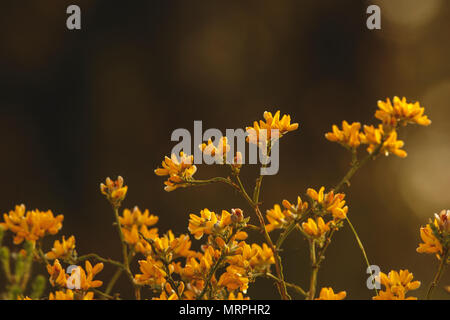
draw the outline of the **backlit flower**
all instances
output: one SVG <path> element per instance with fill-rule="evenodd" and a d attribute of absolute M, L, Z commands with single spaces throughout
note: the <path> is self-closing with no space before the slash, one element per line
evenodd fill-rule
<path fill-rule="evenodd" d="M 275 229 L 286 227 L 289 223 L 295 219 L 296 215 L 295 215 L 290 211 L 286 209 L 282 211 L 281 207 L 277 204 L 275 204 L 273 208 L 266 211 L 266 217 L 269 222 L 266 226 L 267 231 L 270 232 Z"/>
<path fill-rule="evenodd" d="M 64 216 L 62 215 L 54 216 L 50 210 L 45 212 L 37 210 L 30 211 L 26 211 L 23 204 L 15 207 L 15 210 L 3 215 L 4 221 L 1 225 L 3 229 L 12 231 L 15 235 L 14 240 L 14 244 L 19 244 L 26 240 L 34 242 L 48 234 L 55 235 L 61 229 Z"/>
<path fill-rule="evenodd" d="M 155 285 L 164 285 L 166 281 L 167 274 L 164 268 L 162 261 L 156 260 L 152 257 L 148 256 L 146 260 L 140 260 L 139 263 L 141 274 L 135 275 L 135 279 L 136 283 L 140 284 Z"/>
<path fill-rule="evenodd" d="M 169 192 L 174 190 L 180 187 L 187 187 L 188 185 L 187 181 L 191 179 L 196 172 L 197 168 L 193 163 L 193 155 L 189 156 L 180 151 L 180 155 L 179 159 L 175 154 L 172 154 L 170 159 L 167 155 L 162 163 L 162 168 L 157 168 L 154 173 L 159 176 L 168 176 L 170 177 L 163 183 L 167 186 L 164 189 Z"/>
<path fill-rule="evenodd" d="M 302 223 L 302 228 L 305 233 L 312 237 L 318 238 L 320 237 L 330 230 L 329 223 L 325 224 L 324 220 L 320 217 L 317 220 L 317 222 L 310 218 L 309 217 L 308 222 L 306 222 Z"/>
<path fill-rule="evenodd" d="M 291 123 L 290 115 L 283 115 L 280 120 L 280 111 L 277 111 L 273 116 L 271 112 L 264 112 L 264 117 L 265 121 L 261 120 L 259 122 L 255 121 L 252 127 L 247 127 L 246 130 L 248 134 L 247 141 L 254 144 L 267 143 L 268 141 L 272 141 L 277 138 L 281 138 L 281 137 L 291 131 L 295 131 L 298 127 L 298 123 Z M 277 136 L 272 136 L 272 130 L 277 130 Z"/>
<path fill-rule="evenodd" d="M 393 99 L 393 103 L 391 103 L 391 99 L 387 98 L 386 102 L 382 101 L 378 101 L 379 110 L 376 110 L 375 117 L 383 122 L 383 124 L 389 125 L 395 127 L 399 123 L 405 125 L 408 123 L 414 123 L 425 126 L 427 126 L 432 123 L 425 114 L 424 116 L 424 108 L 420 106 L 419 102 L 411 103 L 407 103 L 405 96 L 401 99 L 396 96 Z"/>
<path fill-rule="evenodd" d="M 324 210 L 332 214 L 335 220 L 345 219 L 347 215 L 348 211 L 348 206 L 345 205 L 345 193 L 340 193 L 334 194 L 333 190 L 325 194 L 325 187 L 321 187 L 319 192 L 311 188 L 307 188 L 307 194 L 312 200 L 316 201 L 320 209 Z"/>
<path fill-rule="evenodd" d="M 250 298 L 248 297 L 244 297 L 242 293 L 243 292 L 238 292 L 236 295 L 232 292 L 230 292 L 228 298 L 228 300 L 250 300 Z"/>
<path fill-rule="evenodd" d="M 343 300 L 346 296 L 346 292 L 344 291 L 342 291 L 338 293 L 334 293 L 334 290 L 330 287 L 325 287 L 321 289 L 319 297 L 315 300 Z"/>
<path fill-rule="evenodd" d="M 342 123 L 342 129 L 340 129 L 335 125 L 332 126 L 332 131 L 325 134 L 326 139 L 330 141 L 337 142 L 342 145 L 346 147 L 353 148 L 357 148 L 360 144 L 360 132 L 361 124 L 358 122 L 353 122 L 352 124 L 348 124 L 348 122 L 344 120 Z"/>
<path fill-rule="evenodd" d="M 439 256 L 443 253 L 443 247 L 439 239 L 435 235 L 432 229 L 431 222 L 424 227 L 420 227 L 420 235 L 423 242 L 419 244 L 419 247 L 415 250 L 419 253 L 423 253 L 436 254 Z M 436 218 L 433 223 L 435 228 L 439 228 L 438 220 Z"/>
<path fill-rule="evenodd" d="M 74 291 L 68 289 L 64 291 L 57 291 L 54 293 L 50 293 L 49 298 L 49 300 L 93 300 L 94 296 L 94 292 L 80 293 L 74 293 Z"/>
<path fill-rule="evenodd" d="M 240 268 L 236 268 L 235 266 L 231 265 L 227 267 L 226 272 L 223 273 L 220 277 L 218 283 L 219 286 L 223 286 L 227 288 L 227 289 L 231 291 L 236 290 L 238 289 L 244 293 L 246 293 L 246 292 L 248 288 L 249 281 L 248 277 L 247 277 L 240 273 Z"/>
<path fill-rule="evenodd" d="M 230 150 L 230 146 L 227 142 L 227 137 L 223 137 L 219 139 L 219 141 L 217 147 L 214 145 L 211 139 L 208 140 L 207 144 L 203 143 L 199 147 L 204 154 L 213 158 L 218 162 L 223 164 L 225 160 L 226 161 L 227 154 Z"/>
<path fill-rule="evenodd" d="M 128 209 L 124 209 L 123 214 L 119 219 L 121 226 L 126 227 L 131 227 L 132 225 L 136 225 L 139 227 L 143 225 L 148 227 L 153 225 L 157 223 L 159 218 L 152 214 L 151 215 L 147 209 L 143 213 L 136 205 L 132 211 Z"/>
<path fill-rule="evenodd" d="M 47 270 L 50 276 L 49 281 L 52 286 L 55 286 L 66 287 L 68 275 L 67 276 L 65 272 L 58 260 L 59 259 L 55 259 L 53 265 L 49 264 L 47 266 Z"/>
<path fill-rule="evenodd" d="M 385 287 L 385 290 L 379 291 L 378 295 L 372 298 L 375 300 L 415 300 L 418 298 L 412 297 L 406 297 L 406 293 L 409 291 L 418 289 L 421 285 L 420 281 L 413 281 L 413 274 L 406 270 L 401 270 L 398 272 L 393 270 L 387 275 L 380 271 L 380 280 L 381 284 Z"/>
<path fill-rule="evenodd" d="M 118 176 L 117 180 L 114 181 L 109 178 L 110 177 L 106 178 L 105 184 L 101 183 L 100 188 L 101 193 L 106 196 L 107 200 L 115 207 L 120 207 L 121 203 L 125 198 L 127 193 L 128 187 L 124 185 L 124 179 L 120 176 Z"/>
<path fill-rule="evenodd" d="M 45 255 L 47 259 L 52 260 L 58 258 L 62 258 L 62 259 L 70 257 L 75 248 L 75 238 L 76 237 L 72 236 L 67 239 L 67 241 L 63 235 L 61 242 L 58 240 L 54 241 L 54 243 L 53 247 L 50 252 L 46 253 L 46 255 Z"/>
<path fill-rule="evenodd" d="M 205 234 L 211 234 L 215 231 L 220 232 L 224 228 L 228 226 L 232 223 L 231 215 L 227 210 L 223 210 L 220 218 L 213 212 L 206 208 L 200 212 L 200 217 L 194 214 L 190 214 L 188 230 L 194 235 L 195 239 L 199 240 Z"/>

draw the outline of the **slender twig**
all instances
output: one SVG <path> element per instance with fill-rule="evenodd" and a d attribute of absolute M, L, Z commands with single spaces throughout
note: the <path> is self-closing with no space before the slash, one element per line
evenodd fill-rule
<path fill-rule="evenodd" d="M 437 286 L 446 266 L 448 257 L 449 255 L 449 249 L 447 248 L 444 252 L 444 253 L 441 257 L 441 261 L 439 265 L 438 269 L 434 277 L 432 282 L 430 283 L 429 288 L 427 292 L 426 298 L 427 300 L 431 299 L 432 294 L 435 287 Z"/>
<path fill-rule="evenodd" d="M 215 273 L 222 263 L 226 256 L 226 254 L 225 250 L 222 250 L 221 254 L 218 259 L 214 265 L 210 270 L 205 281 L 204 287 L 201 292 L 196 298 L 197 300 L 201 300 L 206 293 L 210 285 L 211 280 L 213 277 Z M 229 236 L 227 240 L 227 245 L 231 244 L 230 243 L 237 231 L 237 229 L 234 229 L 232 233 Z"/>
<path fill-rule="evenodd" d="M 104 258 L 102 257 L 97 254 L 93 253 L 90 253 L 85 255 L 77 257 L 76 260 L 77 262 L 81 262 L 90 259 L 94 259 L 100 262 L 106 263 L 117 266 L 123 270 L 125 269 L 125 265 L 123 263 L 113 260 L 114 259 Z"/>
<path fill-rule="evenodd" d="M 140 294 L 139 287 L 134 280 L 134 278 L 130 270 L 129 261 L 127 250 L 127 244 L 124 237 L 120 223 L 118 207 L 113 205 L 113 209 L 115 217 L 116 222 L 115 224 L 117 228 L 119 236 L 122 246 L 123 264 L 124 270 L 128 278 L 135 290 L 135 294 L 137 299 L 139 300 L 140 298 Z"/>
<path fill-rule="evenodd" d="M 310 248 L 311 271 L 310 282 L 310 286 L 308 295 L 307 299 L 309 300 L 313 300 L 315 296 L 317 281 L 317 276 L 319 268 L 319 266 L 317 262 L 316 252 L 315 247 L 316 249 L 316 245 L 315 240 L 310 239 L 312 240 L 309 240 Z"/>
<path fill-rule="evenodd" d="M 309 296 L 308 295 L 308 293 L 299 286 L 295 284 L 285 281 L 286 286 L 292 288 L 305 297 Z M 281 281 L 281 280 L 277 278 L 277 277 L 270 273 L 266 273 L 263 275 L 269 278 L 278 282 Z"/>
<path fill-rule="evenodd" d="M 123 271 L 123 268 L 118 268 L 111 279 L 110 280 L 106 288 L 105 293 L 107 294 L 111 293 L 112 290 L 115 284 L 121 275 Z"/>
<path fill-rule="evenodd" d="M 117 298 L 108 294 L 105 292 L 103 292 L 97 289 L 93 288 L 92 291 L 100 296 L 105 299 L 112 300 L 121 300 Z"/>

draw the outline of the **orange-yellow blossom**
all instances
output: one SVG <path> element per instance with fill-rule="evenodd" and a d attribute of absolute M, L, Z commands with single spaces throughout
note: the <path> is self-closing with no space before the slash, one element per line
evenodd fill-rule
<path fill-rule="evenodd" d="M 345 193 L 340 193 L 334 194 L 333 190 L 325 194 L 325 187 L 321 187 L 318 192 L 311 188 L 307 188 L 307 194 L 311 199 L 316 201 L 319 205 L 328 212 L 332 214 L 334 219 L 338 220 L 339 219 L 345 219 L 347 215 L 348 211 L 348 206 L 345 206 Z"/>
<path fill-rule="evenodd" d="M 320 238 L 318 237 L 320 237 L 330 230 L 329 223 L 325 224 L 324 220 L 320 217 L 317 220 L 317 222 L 310 218 L 309 218 L 307 222 L 302 223 L 302 228 L 305 233 L 312 237 Z"/>
<path fill-rule="evenodd" d="M 72 236 L 67 239 L 67 241 L 63 235 L 61 242 L 59 240 L 55 240 L 54 243 L 53 247 L 50 252 L 46 253 L 46 255 L 45 255 L 47 259 L 52 260 L 58 258 L 62 258 L 62 259 L 70 257 L 75 248 L 75 238 L 76 237 Z"/>
<path fill-rule="evenodd" d="M 428 224 L 424 227 L 420 227 L 420 235 L 423 242 L 419 244 L 419 247 L 415 250 L 419 253 L 424 253 L 435 254 L 439 257 L 443 252 L 443 248 L 441 243 L 437 237 L 435 236 L 430 224 Z M 436 218 L 433 223 L 436 228 L 439 228 L 439 224 Z"/>
<path fill-rule="evenodd" d="M 342 130 L 337 127 L 339 126 L 333 125 L 332 127 L 332 131 L 325 134 L 326 139 L 330 141 L 337 142 L 346 147 L 353 148 L 357 148 L 360 144 L 360 132 L 361 124 L 358 122 L 354 122 L 351 124 L 344 120 L 342 123 Z"/>
<path fill-rule="evenodd" d="M 105 195 L 109 202 L 115 207 L 119 207 L 125 198 L 127 193 L 128 187 L 124 185 L 124 179 L 120 176 L 118 176 L 117 180 L 114 181 L 108 177 L 105 181 L 105 184 L 101 183 L 100 186 L 100 190 L 103 195 Z"/>
<path fill-rule="evenodd" d="M 37 210 L 30 211 L 26 211 L 24 204 L 15 206 L 15 210 L 3 215 L 4 219 L 4 222 L 0 224 L 3 229 L 12 231 L 15 235 L 14 240 L 14 244 L 19 244 L 26 240 L 34 242 L 48 234 L 55 235 L 62 227 L 63 215 L 57 215 L 56 218 L 50 210 L 45 212 Z"/>
<path fill-rule="evenodd" d="M 188 229 L 190 232 L 198 240 L 202 238 L 203 234 L 212 234 L 215 230 L 219 231 L 224 228 L 228 226 L 232 223 L 232 216 L 227 210 L 223 210 L 220 218 L 213 212 L 206 208 L 200 212 L 200 217 L 194 214 L 190 214 Z"/>
<path fill-rule="evenodd" d="M 401 99 L 396 96 L 393 99 L 393 103 L 391 103 L 391 99 L 387 98 L 386 102 L 382 101 L 378 101 L 378 109 L 375 113 L 375 117 L 383 122 L 383 124 L 389 125 L 395 127 L 399 123 L 405 125 L 408 123 L 413 123 L 418 124 L 423 126 L 427 126 L 431 124 L 431 120 L 424 114 L 425 109 L 420 106 L 419 102 L 411 103 L 407 103 L 405 96 Z"/>
<path fill-rule="evenodd" d="M 321 289 L 319 297 L 314 300 L 343 300 L 346 296 L 346 291 L 342 291 L 338 293 L 334 293 L 334 290 L 330 287 L 325 287 Z"/>
<path fill-rule="evenodd" d="M 291 123 L 291 119 L 290 115 L 283 115 L 280 120 L 280 111 L 277 111 L 273 116 L 271 112 L 264 111 L 264 117 L 265 121 L 261 120 L 259 122 L 255 121 L 252 127 L 245 127 L 248 134 L 247 141 L 250 143 L 259 144 L 262 142 L 266 142 L 275 139 L 272 135 L 271 130 L 278 130 L 278 138 L 280 138 L 288 132 L 296 130 L 299 126 L 298 123 Z"/>
<path fill-rule="evenodd" d="M 413 274 L 406 270 L 401 270 L 398 272 L 393 270 L 387 275 L 381 271 L 379 275 L 381 284 L 385 287 L 385 290 L 379 291 L 378 295 L 372 298 L 375 300 L 416 300 L 416 297 L 406 297 L 406 293 L 409 291 L 418 289 L 421 285 L 420 281 L 413 281 Z"/>
<path fill-rule="evenodd" d="M 49 300 L 93 300 L 94 296 L 94 292 L 88 292 L 83 294 L 75 293 L 72 290 L 68 289 L 65 291 L 57 291 L 54 293 L 50 293 L 49 298 Z"/>
<path fill-rule="evenodd" d="M 197 170 L 197 167 L 193 163 L 193 155 L 189 156 L 182 152 L 181 151 L 179 160 L 176 155 L 172 154 L 170 159 L 167 155 L 162 163 L 162 168 L 158 168 L 154 171 L 156 175 L 161 176 L 168 176 L 170 177 L 163 183 L 167 186 L 164 189 L 169 192 L 174 190 L 180 187 L 186 187 L 189 185 L 184 181 L 191 179 Z"/>

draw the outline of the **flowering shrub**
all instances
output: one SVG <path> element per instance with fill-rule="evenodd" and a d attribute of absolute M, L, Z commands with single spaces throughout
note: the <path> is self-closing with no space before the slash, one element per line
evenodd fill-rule
<path fill-rule="evenodd" d="M 42 299 L 47 281 L 51 287 L 50 300 L 120 299 L 120 293 L 114 293 L 114 284 L 124 274 L 133 286 L 136 299 L 248 299 L 247 290 L 252 283 L 263 277 L 273 280 L 282 299 L 290 299 L 293 291 L 307 299 L 340 300 L 346 297 L 346 291 L 334 291 L 332 287 L 317 288 L 318 273 L 334 234 L 347 225 L 351 228 L 368 266 L 370 266 L 365 250 L 349 218 L 350 209 L 345 199 L 344 187 L 350 186 L 350 179 L 365 164 L 381 155 L 393 155 L 403 158 L 407 156 L 403 141 L 398 138 L 399 128 L 411 124 L 427 126 L 431 123 L 418 102 L 412 104 L 395 96 L 393 100 L 380 101 L 375 116 L 380 122 L 374 125 L 364 125 L 343 121 L 340 129 L 336 124 L 324 137 L 330 141 L 338 143 L 350 152 L 352 159 L 349 170 L 335 187 L 309 188 L 292 203 L 286 199 L 263 212 L 260 194 L 263 176 L 257 177 L 252 195 L 244 185 L 239 173 L 243 168 L 241 153 L 236 153 L 232 162 L 221 161 L 230 168 L 230 176 L 198 180 L 194 178 L 197 168 L 194 164 L 192 155 L 181 153 L 165 157 L 160 168 L 155 169 L 156 175 L 165 177 L 165 190 L 169 192 L 182 188 L 219 183 L 223 183 L 238 191 L 248 203 L 248 211 L 238 208 L 214 212 L 206 208 L 198 212 L 190 213 L 187 228 L 188 234 L 175 235 L 171 230 L 161 234 L 155 226 L 160 218 L 146 210 L 121 208 L 129 190 L 121 176 L 114 181 L 108 178 L 100 186 L 100 190 L 111 206 L 121 243 L 122 259 L 117 261 L 95 254 L 77 255 L 75 236 L 54 240 L 52 248 L 46 249 L 46 238 L 57 234 L 62 228 L 63 216 L 37 210 L 27 211 L 23 204 L 4 214 L 0 227 L 0 259 L 6 286 L 1 298 L 12 299 Z M 425 298 L 430 298 L 449 261 L 450 235 L 450 211 L 443 210 L 419 230 L 421 239 L 417 252 L 434 254 L 439 261 L 439 267 Z M 311 272 L 309 284 L 305 287 L 287 281 L 283 273 L 283 263 L 279 253 L 287 237 L 295 231 L 300 233 L 309 244 Z M 292 122 L 289 115 L 277 113 L 264 112 L 264 119 L 246 128 L 248 133 L 247 142 L 260 148 L 272 145 L 300 126 Z M 418 299 L 409 293 L 421 285 L 408 270 L 392 271 L 387 274 L 380 272 L 378 280 L 384 289 L 377 290 L 374 282 L 374 300 Z M 216 145 L 210 140 L 198 147 L 204 154 L 224 160 L 230 149 L 227 139 L 223 136 Z M 45 264 L 48 274 L 30 279 L 33 263 Z M 112 278 L 105 282 L 100 273 L 106 263 L 118 269 Z M 251 243 L 251 233 L 262 233 L 265 243 Z M 12 236 L 14 248 L 1 245 L 4 236 Z M 200 251 L 191 249 L 192 241 L 201 241 Z M 130 265 L 133 260 L 138 260 L 139 270 L 132 270 Z M 152 295 L 144 296 L 142 288 L 151 288 Z M 258 224 L 251 224 L 250 220 L 255 216 Z M 279 131 L 277 135 L 271 135 L 274 129 Z M 360 150 L 363 145 L 367 154 Z"/>

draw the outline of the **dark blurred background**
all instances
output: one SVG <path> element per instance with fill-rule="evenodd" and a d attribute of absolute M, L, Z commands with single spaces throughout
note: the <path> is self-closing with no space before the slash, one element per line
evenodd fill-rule
<path fill-rule="evenodd" d="M 280 109 L 300 124 L 300 129 L 282 140 L 279 173 L 264 180 L 262 193 L 264 210 L 284 199 L 293 200 L 308 187 L 333 186 L 347 170 L 350 159 L 344 149 L 324 139 L 332 124 L 345 120 L 373 123 L 377 100 L 397 95 L 420 101 L 433 123 L 429 128 L 410 127 L 400 136 L 406 142 L 407 158 L 383 157 L 369 164 L 355 176 L 348 194 L 349 214 L 365 245 L 371 262 L 386 270 L 408 268 L 423 285 L 416 295 L 422 297 L 437 267 L 436 258 L 414 252 L 419 242 L 419 229 L 434 213 L 450 206 L 450 150 L 448 145 L 450 85 L 450 2 L 441 0 L 337 1 L 135 1 L 131 2 L 91 1 L 2 1 L 0 8 L 0 120 L 1 213 L 8 212 L 16 204 L 25 203 L 29 209 L 49 209 L 65 215 L 64 228 L 58 236 L 76 234 L 78 253 L 97 252 L 103 256 L 120 259 L 119 243 L 109 206 L 99 191 L 99 184 L 108 176 L 122 175 L 129 186 L 125 207 L 138 206 L 160 216 L 160 232 L 171 228 L 177 233 L 187 233 L 188 215 L 206 207 L 217 210 L 241 207 L 257 221 L 243 200 L 225 185 L 186 189 L 168 193 L 163 190 L 163 180 L 152 172 L 174 145 L 169 138 L 175 128 L 193 129 L 193 120 L 203 120 L 203 128 L 242 128 L 261 118 L 264 111 Z M 365 264 L 351 231 L 347 226 L 336 235 L 319 274 L 319 287 L 331 286 L 336 290 L 346 290 L 349 299 L 368 299 L 374 294 L 366 288 Z M 306 244 L 297 233 L 287 240 L 284 253 L 286 279 L 306 287 L 309 275 Z M 249 294 L 253 299 L 279 298 L 271 281 L 262 279 L 250 287 Z M 82 30 L 69 32 L 66 27 L 66 7 L 71 4 L 80 5 L 82 12 Z M 366 28 L 366 9 L 371 3 L 381 6 L 382 29 L 371 31 Z M 206 178 L 226 171 L 218 167 L 199 166 L 196 178 Z M 117 286 L 126 298 L 132 292 L 125 278 Z M 243 172 L 247 185 L 253 184 L 256 167 Z M 98 277 L 106 280 L 115 271 L 109 266 Z M 436 298 L 449 298 L 441 288 L 434 293 Z M 448 272 L 442 283 L 450 284 Z"/>

